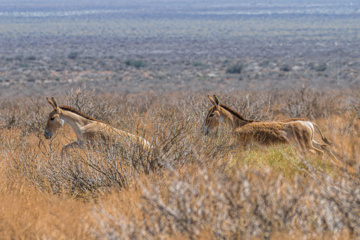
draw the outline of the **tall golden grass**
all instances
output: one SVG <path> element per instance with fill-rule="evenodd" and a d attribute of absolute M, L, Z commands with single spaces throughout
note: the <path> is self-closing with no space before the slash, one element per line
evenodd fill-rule
<path fill-rule="evenodd" d="M 107 96 L 84 91 L 72 91 L 58 99 L 60 105 L 70 105 L 97 119 L 105 121 L 118 128 L 143 136 L 155 146 L 151 157 L 158 159 L 161 166 L 154 172 L 147 174 L 143 153 L 135 145 L 130 149 L 122 149 L 101 143 L 97 146 L 72 151 L 62 159 L 59 154 L 62 146 L 76 138 L 67 125 L 57 133 L 54 139 L 46 140 L 43 136 L 44 127 L 50 107 L 44 98 L 3 100 L 0 105 L 0 157 L 0 239 L 297 239 L 301 238 L 320 239 L 336 237 L 352 239 L 360 236 L 360 186 L 359 167 L 360 147 L 359 92 L 347 90 L 318 91 L 305 88 L 292 91 L 252 92 L 236 92 L 220 95 L 222 101 L 247 117 L 262 120 L 271 120 L 289 117 L 306 117 L 317 123 L 334 145 L 332 151 L 340 161 L 335 161 L 328 153 L 323 160 L 315 155 L 301 156 L 293 146 L 274 146 L 267 148 L 252 146 L 244 150 L 229 147 L 233 140 L 230 129 L 222 127 L 210 137 L 201 134 L 200 127 L 210 104 L 205 94 L 195 93 L 186 94 L 131 96 L 127 95 Z"/>

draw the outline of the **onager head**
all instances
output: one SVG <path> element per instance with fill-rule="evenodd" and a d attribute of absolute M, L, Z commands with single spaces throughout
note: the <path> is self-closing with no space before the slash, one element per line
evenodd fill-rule
<path fill-rule="evenodd" d="M 57 130 L 64 125 L 64 121 L 60 116 L 60 111 L 61 111 L 56 102 L 54 98 L 52 96 L 51 100 L 48 98 L 46 98 L 49 103 L 53 108 L 54 109 L 50 112 L 47 123 L 45 128 L 44 135 L 46 139 L 50 139 Z"/>
<path fill-rule="evenodd" d="M 213 107 L 210 108 L 206 117 L 202 125 L 201 129 L 206 135 L 208 134 L 213 130 L 220 126 L 220 125 L 224 120 L 222 116 L 221 117 L 220 109 L 219 100 L 214 94 L 214 97 L 212 97 L 208 95 L 208 97 L 213 104 Z"/>

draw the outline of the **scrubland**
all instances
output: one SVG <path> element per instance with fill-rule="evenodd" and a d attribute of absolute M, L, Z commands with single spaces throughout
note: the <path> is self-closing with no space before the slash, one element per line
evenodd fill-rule
<path fill-rule="evenodd" d="M 289 6 L 287 2 L 256 4 L 251 1 L 225 1 L 220 4 L 214 1 L 157 2 L 137 1 L 61 1 L 45 2 L 23 1 L 21 6 L 8 2 L 1 3 L 0 54 L 0 239 L 354 239 L 360 237 L 360 158 L 360 109 L 359 76 L 360 60 L 357 3 L 344 4 L 335 0 L 317 5 L 313 1 L 304 8 L 297 4 Z M 294 145 L 266 147 L 249 146 L 245 149 L 230 146 L 235 142 L 231 130 L 224 126 L 206 137 L 199 130 L 211 104 L 206 94 L 217 94 L 221 102 L 248 118 L 267 121 L 304 117 L 318 124 L 333 146 L 328 148 L 336 158 L 327 152 L 323 160 L 317 155 L 300 153 Z M 59 105 L 67 105 L 120 129 L 146 138 L 153 146 L 150 153 L 133 144 L 125 150 L 115 144 L 100 142 L 94 146 L 70 151 L 64 157 L 60 156 L 61 147 L 77 139 L 67 124 L 49 141 L 43 135 L 50 108 L 45 96 L 54 96 Z M 149 161 L 158 161 L 156 171 L 149 171 Z M 314 138 L 321 143 L 320 136 Z"/>
<path fill-rule="evenodd" d="M 249 118 L 261 120 L 277 120 L 289 117 L 305 117 L 317 123 L 333 145 L 331 149 L 338 161 L 328 154 L 322 159 L 318 156 L 300 154 L 294 146 L 273 146 L 266 148 L 251 146 L 245 149 L 227 147 L 233 142 L 231 130 L 224 126 L 208 136 L 203 135 L 199 129 L 211 104 L 205 94 L 195 93 L 128 95 L 107 95 L 79 89 L 55 97 L 60 105 L 68 105 L 120 129 L 143 136 L 153 144 L 155 150 L 151 153 L 141 152 L 136 146 L 124 150 L 101 142 L 96 146 L 71 151 L 62 158 L 59 153 L 63 145 L 77 139 L 67 124 L 49 141 L 42 136 L 51 107 L 44 98 L 24 98 L 2 100 L 0 107 L 0 119 L 2 127 L 0 134 L 0 234 L 2 239 L 301 239 L 352 239 L 360 236 L 360 190 L 359 185 L 360 99 L 359 90 L 338 90 L 320 91 L 305 87 L 288 91 L 231 92 L 218 95 L 222 102 Z M 144 158 L 160 159 L 161 165 L 153 172 L 147 172 L 147 163 Z"/>

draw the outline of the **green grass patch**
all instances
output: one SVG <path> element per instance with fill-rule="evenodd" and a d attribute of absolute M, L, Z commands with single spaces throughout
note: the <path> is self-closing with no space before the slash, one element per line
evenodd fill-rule
<path fill-rule="evenodd" d="M 308 164 L 320 170 L 332 174 L 334 171 L 334 167 L 330 163 L 330 161 L 321 159 L 319 156 L 311 154 L 307 156 L 300 156 L 293 146 L 283 146 L 279 145 L 263 148 L 256 146 L 251 147 L 243 151 L 239 151 L 233 152 L 227 164 L 227 169 L 231 172 L 235 168 L 248 167 L 258 171 L 262 171 L 269 168 L 274 173 L 281 174 L 292 179 L 296 174 L 305 175 L 309 168 L 305 165 Z"/>

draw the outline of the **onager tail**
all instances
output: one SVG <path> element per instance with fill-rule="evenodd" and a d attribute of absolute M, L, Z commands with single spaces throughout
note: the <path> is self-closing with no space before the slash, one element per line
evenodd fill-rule
<path fill-rule="evenodd" d="M 330 146 L 332 146 L 332 142 L 331 144 L 323 134 L 319 127 L 316 123 L 312 122 L 315 128 L 316 128 L 320 135 L 323 142 L 324 142 Z"/>

